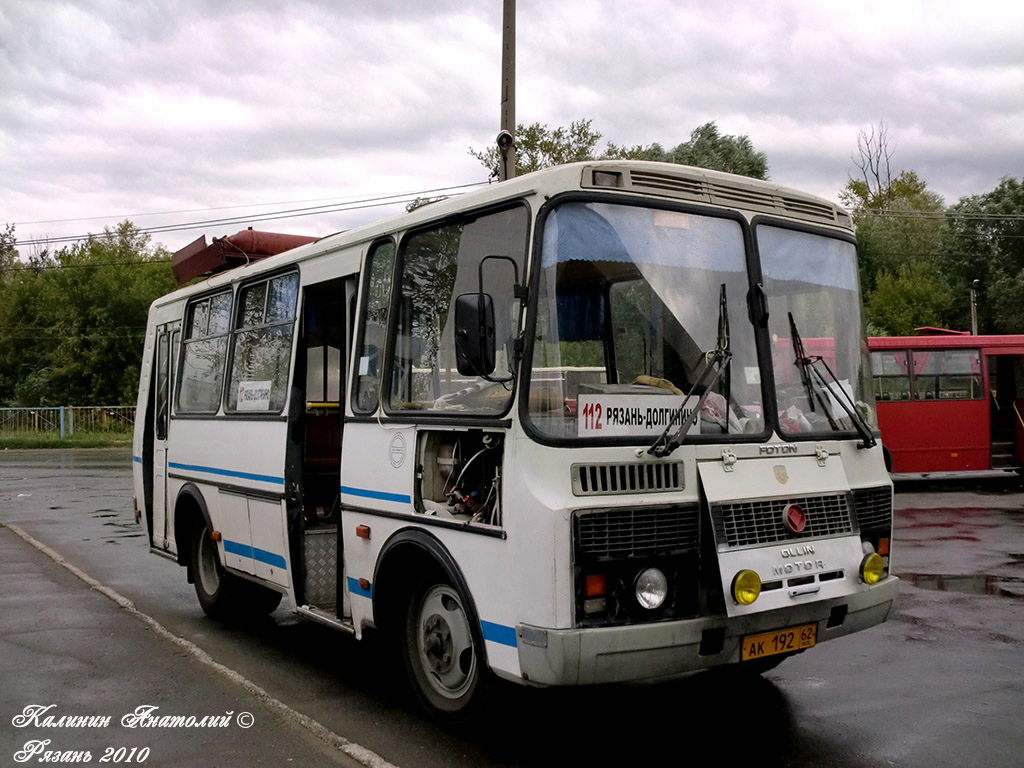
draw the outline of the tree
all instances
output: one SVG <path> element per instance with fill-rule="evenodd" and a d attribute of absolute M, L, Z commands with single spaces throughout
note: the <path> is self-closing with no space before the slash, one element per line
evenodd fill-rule
<path fill-rule="evenodd" d="M 592 129 L 592 119 L 573 120 L 568 127 L 561 126 L 552 129 L 546 124 L 535 123 L 528 125 L 518 124 L 516 131 L 516 175 L 521 175 L 548 167 L 579 161 L 594 159 L 594 152 L 602 135 Z M 491 146 L 484 150 L 469 149 L 470 153 L 489 169 L 491 178 L 498 178 L 500 153 L 496 146 Z"/>
<path fill-rule="evenodd" d="M 957 297 L 956 308 L 959 317 L 969 317 L 969 288 L 973 280 L 979 280 L 978 306 L 979 326 L 982 332 L 1024 333 L 1024 181 L 1005 176 L 991 192 L 962 198 L 946 212 L 945 250 L 941 261 Z"/>
<path fill-rule="evenodd" d="M 935 265 L 924 262 L 914 262 L 899 266 L 894 273 L 885 269 L 877 276 L 875 288 L 866 299 L 866 312 L 871 335 L 893 335 L 900 336 L 913 335 L 915 328 L 926 326 L 943 326 L 952 296 Z"/>
<path fill-rule="evenodd" d="M 949 323 L 951 294 L 944 275 L 937 267 L 943 247 L 944 205 L 942 197 L 928 189 L 925 181 L 913 169 L 893 173 L 892 162 L 894 151 L 890 146 L 885 122 L 880 122 L 877 128 L 861 129 L 857 139 L 857 154 L 851 157 L 858 170 L 858 176 L 849 178 L 839 197 L 850 210 L 856 226 L 861 284 L 865 298 L 866 320 L 876 335 L 905 335 L 921 325 L 945 325 Z"/>
<path fill-rule="evenodd" d="M 69 404 L 120 404 L 134 400 L 148 308 L 153 299 L 175 288 L 166 250 L 151 245 L 149 236 L 128 222 L 53 253 L 46 250 L 1 274 L 0 294 L 0 402 L 27 406 Z"/>
<path fill-rule="evenodd" d="M 561 164 L 594 159 L 627 159 L 660 161 L 690 165 L 763 179 L 769 178 L 766 154 L 756 150 L 747 136 L 722 135 L 713 121 L 692 130 L 689 140 L 667 151 L 658 143 L 628 147 L 609 143 L 604 152 L 598 155 L 597 150 L 602 134 L 594 130 L 590 118 L 572 121 L 568 127 L 551 128 L 539 123 L 517 126 L 516 145 L 516 171 L 518 175 Z M 470 149 L 470 153 L 489 169 L 492 178 L 498 178 L 499 150 L 493 146 L 483 150 Z"/>
<path fill-rule="evenodd" d="M 603 157 L 610 159 L 635 159 L 677 163 L 737 174 L 764 180 L 769 179 L 766 153 L 755 149 L 747 135 L 722 135 L 715 122 L 709 122 L 692 130 L 689 140 L 667 150 L 657 143 L 646 146 L 621 147 L 610 143 Z"/>

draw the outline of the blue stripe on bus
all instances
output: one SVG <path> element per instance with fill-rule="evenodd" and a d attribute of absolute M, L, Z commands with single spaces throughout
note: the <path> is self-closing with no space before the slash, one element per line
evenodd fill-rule
<path fill-rule="evenodd" d="M 142 463 L 142 458 L 138 456 L 133 456 L 133 462 L 138 463 Z"/>
<path fill-rule="evenodd" d="M 286 561 L 282 556 L 264 550 L 226 539 L 223 542 L 225 552 L 248 558 L 284 569 L 286 568 Z"/>
<path fill-rule="evenodd" d="M 262 482 L 284 485 L 284 478 L 266 475 L 256 474 L 205 466 L 184 464 L 173 462 L 168 463 L 169 468 L 182 470 L 203 472 L 216 475 L 257 481 Z"/>
<path fill-rule="evenodd" d="M 369 588 L 365 589 L 360 586 L 358 578 L 348 577 L 348 585 L 350 593 L 356 595 L 368 598 L 372 598 L 372 584 Z"/>
<path fill-rule="evenodd" d="M 513 647 L 517 647 L 516 628 L 486 621 L 481 621 L 484 639 L 493 642 Z"/>
<path fill-rule="evenodd" d="M 344 494 L 365 498 L 411 504 L 413 502 L 410 495 L 391 493 L 342 485 L 339 491 Z"/>

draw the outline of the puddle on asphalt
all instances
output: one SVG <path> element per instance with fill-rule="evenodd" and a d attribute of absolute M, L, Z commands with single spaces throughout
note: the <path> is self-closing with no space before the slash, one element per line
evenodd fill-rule
<path fill-rule="evenodd" d="M 966 594 L 987 595 L 1024 599 L 1024 577 L 1008 576 L 997 576 L 989 574 L 965 575 L 900 573 L 899 576 L 902 580 L 922 589 L 946 592 L 954 592 Z"/>

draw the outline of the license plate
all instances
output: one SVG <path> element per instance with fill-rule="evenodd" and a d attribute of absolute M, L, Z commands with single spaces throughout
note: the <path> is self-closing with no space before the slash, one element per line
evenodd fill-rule
<path fill-rule="evenodd" d="M 809 624 L 745 637 L 742 642 L 741 657 L 743 661 L 796 651 L 814 646 L 816 642 L 817 624 Z"/>

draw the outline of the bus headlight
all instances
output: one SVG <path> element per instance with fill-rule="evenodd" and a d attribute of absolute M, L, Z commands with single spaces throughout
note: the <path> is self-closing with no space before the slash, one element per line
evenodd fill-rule
<path fill-rule="evenodd" d="M 668 594 L 668 579 L 659 568 L 651 567 L 640 572 L 635 581 L 635 593 L 637 601 L 641 606 L 649 610 L 654 610 L 663 604 Z"/>
<path fill-rule="evenodd" d="M 860 565 L 860 572 L 861 578 L 865 584 L 872 585 L 876 584 L 884 577 L 886 568 L 883 558 L 878 553 L 870 553 L 865 556 Z"/>
<path fill-rule="evenodd" d="M 761 581 L 759 575 L 755 572 L 751 570 L 743 570 L 736 574 L 733 580 L 732 587 L 733 596 L 737 603 L 744 606 L 753 604 L 759 596 L 761 589 Z"/>

